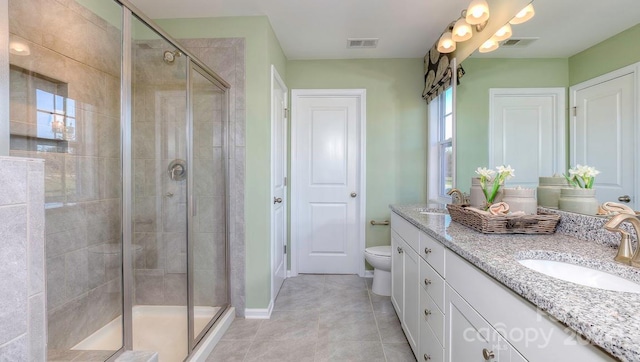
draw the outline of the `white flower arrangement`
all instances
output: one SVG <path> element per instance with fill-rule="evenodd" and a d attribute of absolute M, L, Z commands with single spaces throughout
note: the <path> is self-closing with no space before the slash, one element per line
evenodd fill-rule
<path fill-rule="evenodd" d="M 570 185 L 577 188 L 592 189 L 594 184 L 595 178 L 600 172 L 593 167 L 578 164 L 575 168 L 571 168 L 567 171 L 569 175 L 565 174 L 564 175 Z"/>
<path fill-rule="evenodd" d="M 497 172 L 493 170 L 485 168 L 478 167 L 475 173 L 480 176 L 480 183 L 488 205 L 493 203 L 500 187 L 502 183 L 506 180 L 511 178 L 515 176 L 515 171 L 510 165 L 506 166 L 506 168 L 504 165 L 496 167 Z M 487 183 L 493 181 L 490 192 L 487 189 Z M 497 175 L 494 179 L 494 177 L 497 173 Z"/>

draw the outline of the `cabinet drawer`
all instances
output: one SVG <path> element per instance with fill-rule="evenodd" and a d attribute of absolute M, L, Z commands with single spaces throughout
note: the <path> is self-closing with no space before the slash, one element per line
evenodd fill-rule
<path fill-rule="evenodd" d="M 444 346 L 444 315 L 441 310 L 436 305 L 432 298 L 427 293 L 424 289 L 420 289 L 420 310 L 421 324 L 427 324 L 431 329 L 441 346 Z M 421 330 L 423 330 L 423 326 L 421 325 Z"/>
<path fill-rule="evenodd" d="M 392 212 L 391 217 L 391 228 L 412 248 L 418 252 L 420 234 L 419 229 L 398 215 Z"/>
<path fill-rule="evenodd" d="M 420 259 L 420 276 L 419 283 L 426 292 L 432 299 L 440 310 L 444 312 L 445 294 L 445 281 L 429 264 L 422 259 Z"/>
<path fill-rule="evenodd" d="M 423 232 L 420 232 L 420 244 L 419 255 L 425 260 L 441 275 L 445 278 L 445 247 L 439 242 L 434 239 Z"/>
<path fill-rule="evenodd" d="M 444 362 L 444 348 L 440 344 L 438 340 L 431 329 L 426 323 L 422 323 L 420 331 L 420 349 L 419 354 L 417 357 L 417 361 L 432 362 Z"/>

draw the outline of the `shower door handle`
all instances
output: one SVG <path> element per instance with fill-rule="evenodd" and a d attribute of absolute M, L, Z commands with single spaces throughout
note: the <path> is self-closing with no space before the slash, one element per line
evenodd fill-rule
<path fill-rule="evenodd" d="M 197 203 L 196 199 L 192 199 L 192 215 L 194 218 L 197 214 Z"/>

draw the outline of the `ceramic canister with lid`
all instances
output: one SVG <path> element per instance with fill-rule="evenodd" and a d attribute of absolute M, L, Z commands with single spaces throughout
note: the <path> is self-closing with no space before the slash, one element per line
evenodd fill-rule
<path fill-rule="evenodd" d="M 571 187 L 567 188 L 562 188 L 559 200 L 559 209 L 561 210 L 590 215 L 597 215 L 599 208 L 599 202 L 595 196 L 595 189 L 574 188 Z"/>
<path fill-rule="evenodd" d="M 538 205 L 544 207 L 558 209 L 558 202 L 562 188 L 570 187 L 564 176 L 554 176 L 552 177 L 539 177 L 539 185 L 537 189 L 537 197 Z"/>
<path fill-rule="evenodd" d="M 503 188 L 504 195 L 502 201 L 509 205 L 509 211 L 512 212 L 522 211 L 529 215 L 537 214 L 537 200 L 535 194 L 535 189 L 521 188 Z"/>

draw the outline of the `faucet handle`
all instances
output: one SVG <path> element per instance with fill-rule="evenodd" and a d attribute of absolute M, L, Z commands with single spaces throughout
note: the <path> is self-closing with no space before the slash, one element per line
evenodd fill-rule
<path fill-rule="evenodd" d="M 617 254 L 614 258 L 614 260 L 622 263 L 629 264 L 631 263 L 632 259 L 633 252 L 632 247 L 630 240 L 630 234 L 618 229 L 621 235 L 621 238 Z"/>

